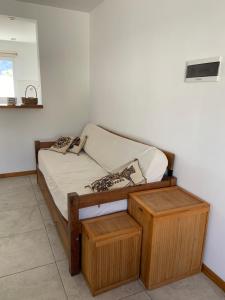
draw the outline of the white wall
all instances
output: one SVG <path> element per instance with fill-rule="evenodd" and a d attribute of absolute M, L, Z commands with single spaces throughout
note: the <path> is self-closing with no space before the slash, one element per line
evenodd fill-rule
<path fill-rule="evenodd" d="M 15 93 L 15 97 L 17 97 L 17 103 L 21 104 L 21 97 L 24 97 L 26 88 L 29 84 L 33 84 L 37 89 L 38 93 L 38 97 L 40 100 L 40 105 L 42 99 L 41 95 L 40 76 L 39 64 L 37 44 L 35 43 L 30 43 L 10 41 L 6 41 L 0 40 L 0 51 L 15 51 L 18 55 L 14 59 L 14 71 Z M 35 96 L 33 91 L 29 91 L 27 96 Z M 5 99 L 5 103 L 7 103 L 7 99 Z M 4 103 L 2 100 L 0 103 Z"/>
<path fill-rule="evenodd" d="M 0 151 L 0 173 L 12 172 L 35 169 L 34 156 L 34 146 L 33 141 L 37 139 L 51 139 L 64 134 L 71 134 L 77 135 L 88 120 L 89 106 L 89 15 L 84 13 L 18 2 L 11 0 L 0 0 L 0 10 L 1 14 L 10 15 L 37 20 L 38 25 L 40 56 L 40 63 L 42 87 L 42 98 L 44 106 L 43 110 L 0 110 L 0 138 L 1 142 Z"/>
<path fill-rule="evenodd" d="M 91 15 L 91 81 L 92 121 L 174 152 L 176 156 L 175 174 L 178 178 L 180 185 L 208 201 L 212 204 L 204 261 L 203 262 L 225 280 L 225 194 L 224 190 L 225 178 L 225 157 L 224 153 L 225 143 L 225 81 L 224 66 L 222 72 L 222 80 L 218 83 L 184 83 L 185 61 L 221 55 L 225 57 L 225 2 L 221 0 L 216 1 L 204 0 L 195 1 L 163 0 L 105 0 Z"/>

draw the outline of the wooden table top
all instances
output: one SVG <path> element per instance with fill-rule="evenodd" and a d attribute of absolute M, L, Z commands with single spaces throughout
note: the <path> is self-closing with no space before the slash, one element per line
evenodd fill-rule
<path fill-rule="evenodd" d="M 154 215 L 158 215 L 168 213 L 190 209 L 193 209 L 199 207 L 209 207 L 208 203 L 204 201 L 190 193 L 177 186 L 176 187 L 164 188 L 160 189 L 134 193 L 130 194 L 130 197 L 134 198 Z"/>
<path fill-rule="evenodd" d="M 117 213 L 92 219 L 86 220 L 87 221 L 82 221 L 82 225 L 85 231 L 87 232 L 88 236 L 94 240 L 98 240 L 108 238 L 106 237 L 112 238 L 112 237 L 134 232 L 140 231 L 141 229 L 139 225 L 136 222 L 129 214 L 125 212 L 120 212 L 122 213 Z"/>

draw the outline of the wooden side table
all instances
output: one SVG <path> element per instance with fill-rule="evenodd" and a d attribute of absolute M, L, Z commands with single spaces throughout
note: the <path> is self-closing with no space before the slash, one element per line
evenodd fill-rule
<path fill-rule="evenodd" d="M 163 285 L 186 277 L 201 271 L 203 249 L 209 209 L 209 204 L 195 196 L 178 187 L 165 188 L 130 194 L 129 201 L 129 214 L 143 227 L 141 263 L 141 279 L 148 289 L 156 288 Z"/>
<path fill-rule="evenodd" d="M 82 221 L 82 270 L 91 290 L 93 295 L 96 295 L 103 292 L 138 278 L 139 276 L 141 241 L 141 227 L 127 213 L 123 212 L 84 221 Z"/>

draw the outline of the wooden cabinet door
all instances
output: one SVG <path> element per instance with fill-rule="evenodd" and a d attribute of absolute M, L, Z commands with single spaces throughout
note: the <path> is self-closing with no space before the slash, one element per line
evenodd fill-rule
<path fill-rule="evenodd" d="M 140 276 L 142 281 L 144 282 L 145 286 L 148 286 L 149 279 L 150 263 L 151 251 L 152 229 L 152 217 L 142 206 L 137 203 L 134 199 L 130 198 L 129 200 L 128 209 L 130 214 L 142 227 L 142 240 L 141 259 Z"/>
<path fill-rule="evenodd" d="M 201 261 L 207 216 L 207 213 L 200 213 L 197 211 L 191 211 L 158 218 L 154 224 L 154 231 L 152 237 L 152 259 L 150 269 L 149 287 L 154 288 L 166 283 L 174 281 L 187 276 L 201 271 Z"/>

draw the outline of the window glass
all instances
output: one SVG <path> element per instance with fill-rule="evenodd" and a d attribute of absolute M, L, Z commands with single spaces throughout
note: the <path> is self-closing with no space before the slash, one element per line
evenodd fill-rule
<path fill-rule="evenodd" d="M 13 60 L 7 59 L 0 59 L 0 97 L 14 97 L 15 95 L 14 85 L 13 68 Z"/>

